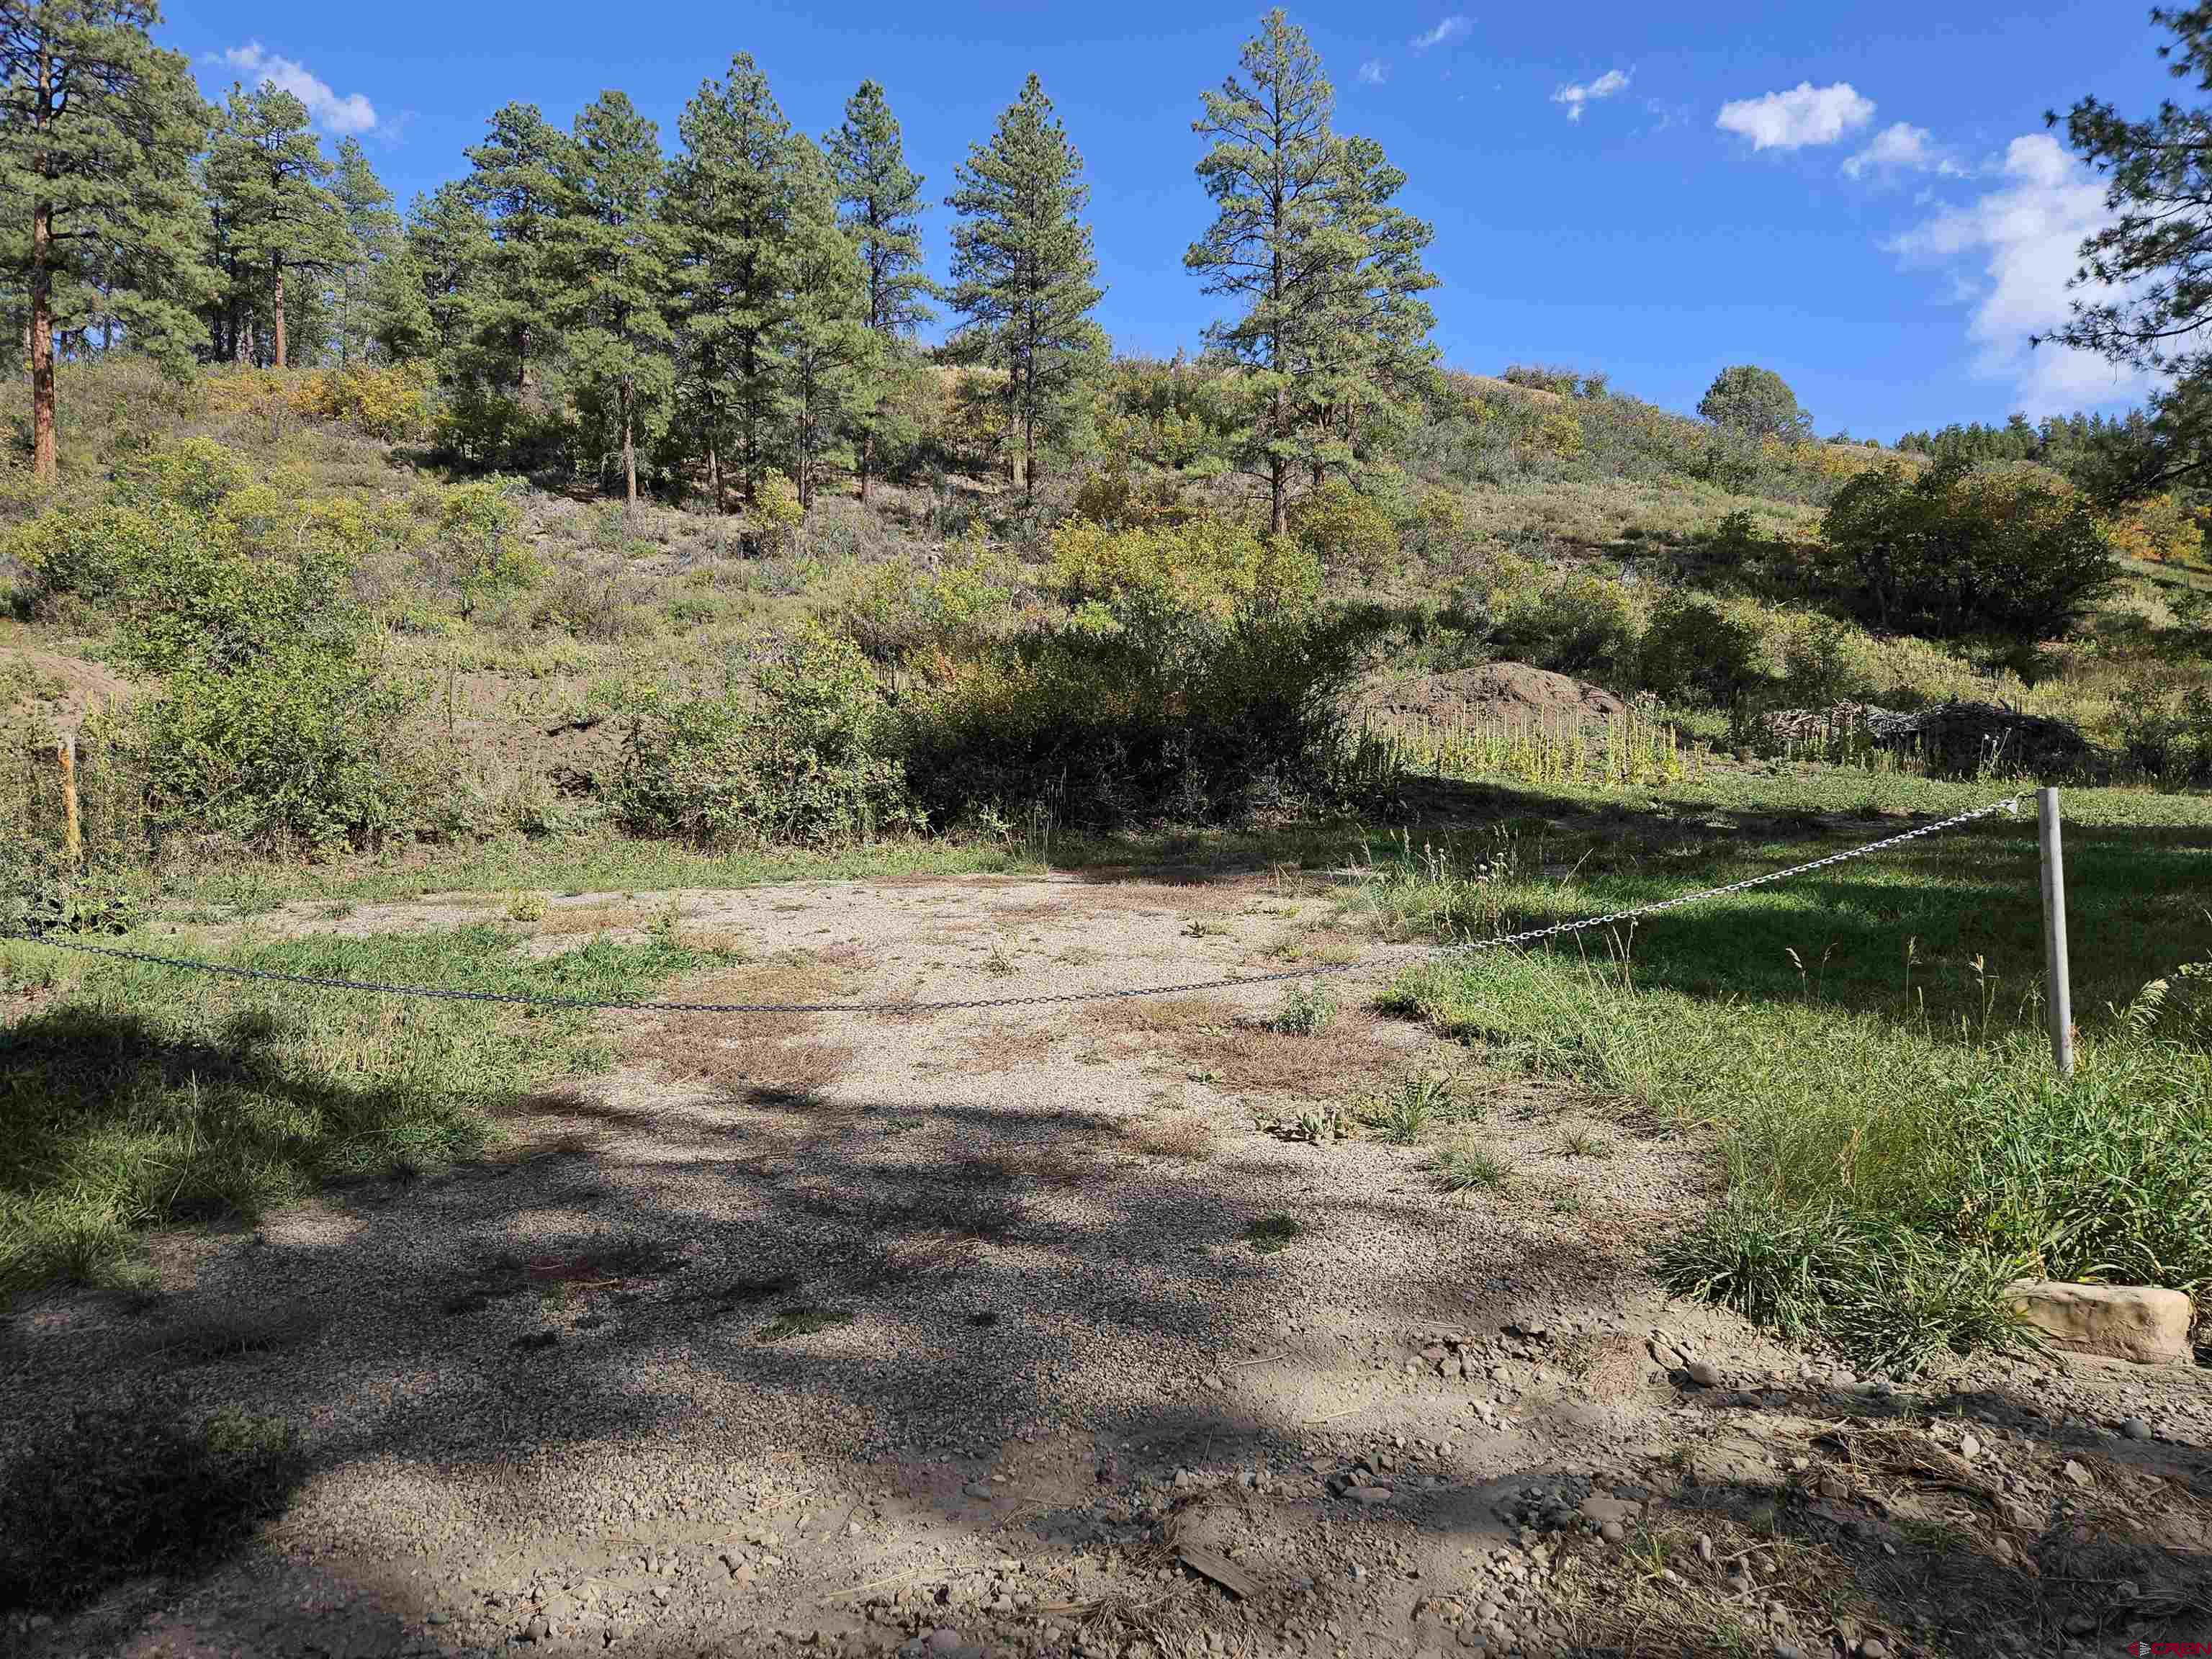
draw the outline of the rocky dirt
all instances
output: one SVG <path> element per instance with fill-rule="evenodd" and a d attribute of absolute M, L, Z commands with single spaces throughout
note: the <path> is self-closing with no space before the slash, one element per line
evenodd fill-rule
<path fill-rule="evenodd" d="M 1365 977 L 1319 1036 L 1273 1030 L 1281 987 L 933 1017 L 622 1015 L 617 1068 L 533 1097 L 483 1164 L 302 1204 L 252 1231 L 173 1232 L 156 1242 L 165 1295 L 146 1310 L 72 1291 L 20 1304 L 0 1333 L 0 1419 L 28 1440 L 80 1403 L 166 1377 L 204 1407 L 234 1403 L 300 1425 L 309 1468 L 280 1520 L 197 1583 L 133 1584 L 65 1619 L 15 1613 L 0 1639 L 22 1655 L 941 1654 L 1173 1659 L 1175 1656 L 2113 1653 L 2130 1639 L 2212 1638 L 2212 1370 L 1967 1358 L 1912 1376 L 1864 1376 L 1660 1291 L 1643 1267 L 1648 1245 L 1708 1194 L 1706 1150 L 1605 1104 L 1474 1075 L 1424 1030 L 1364 1007 Z M 678 911 L 680 931 L 744 958 L 686 989 L 714 1000 L 939 997 L 1117 988 L 1396 952 L 1357 936 L 1328 893 L 1249 878 L 1194 884 L 988 878 L 571 898 L 519 928 L 549 951 Z M 1466 1198 L 1439 1194 L 1417 1148 L 1312 1133 L 1312 1116 L 1424 1069 L 1455 1072 L 1506 1183 Z M 501 913 L 463 898 L 257 921 L 283 931 L 448 927 Z"/>

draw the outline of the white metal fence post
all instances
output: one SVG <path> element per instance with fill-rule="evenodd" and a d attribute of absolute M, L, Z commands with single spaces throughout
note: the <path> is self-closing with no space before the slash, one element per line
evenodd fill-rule
<path fill-rule="evenodd" d="M 2062 1078 L 2071 1077 L 2075 1069 L 2064 878 L 2058 791 L 2047 786 L 2038 790 L 2041 884 L 2046 975 L 2046 1017 L 2056 1070 Z"/>

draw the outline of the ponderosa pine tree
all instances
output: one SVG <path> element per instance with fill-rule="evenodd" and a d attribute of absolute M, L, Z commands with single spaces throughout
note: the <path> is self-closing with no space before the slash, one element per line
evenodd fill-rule
<path fill-rule="evenodd" d="M 154 47 L 148 34 L 160 16 L 151 0 L 14 0 L 0 8 L 0 201 L 9 222 L 0 229 L 0 258 L 8 261 L 9 285 L 21 292 L 31 377 L 33 476 L 49 482 L 58 476 L 54 334 L 96 289 L 131 344 L 173 363 L 186 361 L 195 310 L 204 292 L 205 212 L 193 188 L 189 163 L 205 141 L 207 113 L 182 58 Z"/>
<path fill-rule="evenodd" d="M 1052 441 L 1064 435 L 1075 415 L 1078 386 L 1106 348 L 1103 332 L 1090 314 L 1101 297 L 1091 228 L 1080 218 L 1091 191 L 1082 178 L 1082 161 L 1033 73 L 1018 100 L 1003 111 L 989 142 L 971 146 L 967 162 L 955 169 L 959 187 L 946 202 L 962 217 L 953 232 L 951 307 L 963 319 L 955 344 L 1004 372 L 1010 413 L 1021 438 L 1025 499 L 1034 499 L 1039 436 Z"/>
<path fill-rule="evenodd" d="M 495 251 L 483 269 L 474 319 L 486 361 L 487 378 L 518 393 L 528 392 L 546 344 L 539 337 L 550 296 L 547 244 L 560 207 L 561 176 L 569 137 L 546 121 L 536 105 L 509 103 L 493 114 L 484 142 L 465 151 L 473 170 L 462 185 L 463 195 L 483 216 Z"/>
<path fill-rule="evenodd" d="M 350 240 L 349 258 L 332 271 L 328 301 L 341 365 L 364 356 L 375 336 L 374 294 L 379 284 L 382 265 L 399 251 L 402 227 L 390 192 L 381 184 L 357 141 L 348 136 L 339 143 L 331 187 L 343 209 Z"/>
<path fill-rule="evenodd" d="M 2199 486 L 2212 470 L 2212 109 L 2165 100 L 2148 119 L 2130 119 L 2105 100 L 2084 97 L 2063 118 L 2069 146 L 2105 179 L 2108 222 L 2082 242 L 2071 287 L 2081 291 L 2065 325 L 2035 340 L 2089 351 L 2166 382 L 2152 397 L 2147 430 L 2104 438 L 2078 472 L 2095 494 L 2110 500 L 2139 499 L 2184 481 Z M 2157 50 L 2173 76 L 2212 92 L 2212 3 L 2154 11 L 2150 15 L 2175 36 Z"/>
<path fill-rule="evenodd" d="M 618 434 L 626 502 L 636 502 L 636 446 L 640 432 L 665 417 L 673 382 L 669 307 L 674 241 L 662 213 L 665 172 L 655 124 L 638 112 L 623 93 L 606 91 L 580 113 L 562 163 L 562 210 L 554 222 L 550 267 L 556 313 L 566 329 L 581 393 L 611 410 Z"/>
<path fill-rule="evenodd" d="M 727 473 L 734 467 L 747 501 L 769 463 L 782 387 L 776 369 L 777 337 L 789 309 L 787 227 L 793 185 L 794 136 L 754 59 L 742 52 L 733 58 L 726 81 L 706 81 L 678 118 L 683 149 L 672 166 L 667 215 L 678 252 L 675 276 L 682 368 L 678 396 L 688 451 L 703 462 L 718 512 L 726 505 Z"/>
<path fill-rule="evenodd" d="M 483 331 L 478 319 L 495 251 L 489 227 L 461 185 L 449 181 L 428 198 L 416 197 L 405 235 L 404 275 L 412 279 L 415 292 L 381 291 L 379 327 L 395 357 L 434 356 L 443 376 L 456 380 L 467 378 L 475 343 Z"/>
<path fill-rule="evenodd" d="M 785 264 L 789 275 L 787 314 L 777 345 L 785 406 L 788 412 L 801 507 L 811 506 L 822 464 L 842 450 L 846 434 L 863 421 L 872 399 L 868 375 L 882 342 L 868 325 L 869 289 L 864 257 L 839 220 L 835 179 L 823 153 L 801 135 L 793 138 L 793 181 Z"/>
<path fill-rule="evenodd" d="M 879 373 L 911 366 L 903 348 L 919 327 L 935 316 L 926 299 L 935 289 L 922 270 L 923 257 L 918 220 L 923 210 L 919 193 L 924 179 L 906 166 L 901 130 L 878 82 L 866 79 L 847 101 L 842 125 L 824 141 L 847 231 L 859 249 L 866 280 L 866 324 L 882 348 L 878 356 Z M 863 420 L 859 461 L 860 497 L 867 501 L 879 426 L 872 414 Z"/>
<path fill-rule="evenodd" d="M 1243 315 L 1208 330 L 1209 344 L 1249 370 L 1255 417 L 1244 446 L 1248 467 L 1267 478 L 1272 528 L 1285 527 L 1291 473 L 1302 462 L 1317 482 L 1331 467 L 1349 468 L 1356 459 L 1361 422 L 1376 409 L 1394 406 L 1425 378 L 1436 356 L 1426 339 L 1434 317 L 1419 295 L 1437 283 L 1420 262 L 1433 231 L 1390 204 L 1405 180 L 1373 141 L 1335 133 L 1334 93 L 1308 37 L 1279 9 L 1270 12 L 1220 90 L 1207 93 L 1194 131 L 1213 141 L 1196 171 L 1218 210 L 1213 226 L 1185 253 L 1186 266 L 1202 276 L 1206 292 L 1244 301 Z"/>
<path fill-rule="evenodd" d="M 309 114 L 301 99 L 265 81 L 250 93 L 234 85 L 206 160 L 204 173 L 228 263 L 234 355 L 242 360 L 249 355 L 252 319 L 258 314 L 269 318 L 270 362 L 280 369 L 288 366 L 287 276 L 294 271 L 321 275 L 341 267 L 352 257 L 352 240 L 343 206 L 325 183 L 332 170 L 309 125 Z"/>
<path fill-rule="evenodd" d="M 1435 313 L 1420 295 L 1438 283 L 1421 259 L 1434 234 L 1432 228 L 1392 204 L 1407 176 L 1389 162 L 1377 142 L 1356 136 L 1340 139 L 1325 219 L 1325 240 L 1312 263 L 1321 297 L 1309 336 L 1316 355 L 1304 368 L 1294 403 L 1299 447 L 1317 488 L 1330 470 L 1350 474 L 1362 463 L 1363 437 L 1379 424 L 1402 428 L 1414 403 L 1431 389 L 1438 353 L 1431 337 Z"/>
<path fill-rule="evenodd" d="M 1297 459 L 1301 407 L 1327 360 L 1330 280 L 1358 250 L 1330 225 L 1340 183 L 1341 149 L 1331 127 L 1334 94 L 1307 35 L 1279 9 L 1270 13 L 1241 56 L 1241 71 L 1204 96 L 1204 112 L 1193 131 L 1212 141 L 1196 173 L 1218 210 L 1214 224 L 1185 254 L 1186 267 L 1201 275 L 1205 292 L 1244 301 L 1243 315 L 1208 329 L 1209 344 L 1252 371 L 1255 419 L 1247 459 L 1268 479 L 1271 530 L 1285 530 L 1291 470 Z"/>

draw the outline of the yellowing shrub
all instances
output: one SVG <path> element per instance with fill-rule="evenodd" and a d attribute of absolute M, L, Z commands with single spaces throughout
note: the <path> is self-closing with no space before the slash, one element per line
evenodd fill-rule
<path fill-rule="evenodd" d="M 1260 536 L 1248 526 L 1217 518 L 1199 518 L 1182 526 L 1119 528 L 1074 519 L 1058 526 L 1052 538 L 1051 581 L 1072 605 L 1099 605 L 1109 611 L 1127 604 L 1170 606 L 1178 611 L 1224 617 L 1241 608 L 1301 603 L 1319 592 L 1321 568 L 1310 550 L 1286 538 Z"/>
<path fill-rule="evenodd" d="M 2195 565 L 2203 562 L 2203 536 L 2198 523 L 2173 493 L 2167 492 L 2132 506 L 2129 510 L 2105 520 L 2107 541 L 2118 555 L 2154 562 Z"/>

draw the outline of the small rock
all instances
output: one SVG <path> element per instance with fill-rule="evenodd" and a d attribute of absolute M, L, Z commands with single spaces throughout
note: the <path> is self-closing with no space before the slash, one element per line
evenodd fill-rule
<path fill-rule="evenodd" d="M 1601 1540 L 1611 1544 L 1620 1544 L 1625 1540 L 1626 1533 L 1625 1528 L 1618 1521 L 1607 1521 L 1601 1525 L 1599 1531 Z"/>
<path fill-rule="evenodd" d="M 1803 1650 L 1795 1644 L 1785 1642 L 1777 1642 L 1772 1649 L 1773 1659 L 1804 1659 Z"/>
<path fill-rule="evenodd" d="M 2087 1468 L 2077 1461 L 2069 1459 L 2063 1465 L 2062 1472 L 2066 1479 L 2076 1486 L 2087 1488 L 2094 1484 L 2094 1478 Z"/>
<path fill-rule="evenodd" d="M 1718 1370 L 1711 1361 L 1692 1360 L 1684 1368 L 1685 1373 L 1692 1382 L 1702 1388 L 1714 1388 L 1719 1385 L 1722 1377 Z"/>
<path fill-rule="evenodd" d="M 1889 1659 L 1890 1650 L 1885 1642 L 1875 1637 L 1864 1638 L 1858 1644 L 1856 1650 L 1860 1659 Z"/>
<path fill-rule="evenodd" d="M 1960 1455 L 1963 1459 L 1971 1462 L 1979 1455 L 1983 1449 L 1983 1444 L 1975 1435 L 1969 1431 L 1962 1435 L 1960 1445 Z"/>
<path fill-rule="evenodd" d="M 2148 1422 L 2139 1418 L 2129 1418 L 2119 1425 L 2119 1432 L 2125 1438 L 2135 1441 L 2146 1441 L 2152 1438 L 2152 1429 Z"/>
<path fill-rule="evenodd" d="M 926 1644 L 930 1652 L 943 1653 L 957 1649 L 962 1645 L 962 1638 L 959 1631 L 951 1627 L 940 1627 L 932 1632 Z"/>
<path fill-rule="evenodd" d="M 1370 1507 L 1389 1501 L 1394 1494 L 1390 1488 L 1379 1486 L 1358 1486 L 1347 1489 L 1345 1494 L 1346 1498 L 1364 1507 Z"/>
<path fill-rule="evenodd" d="M 1715 1558 L 1716 1552 L 1714 1544 L 1709 1534 L 1698 1534 L 1696 1540 L 1696 1552 L 1700 1561 L 1710 1564 Z"/>

